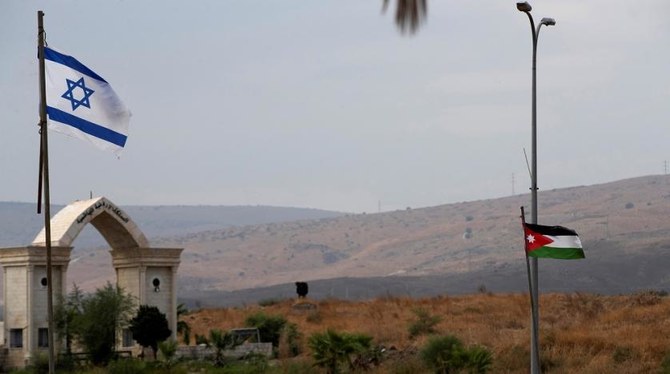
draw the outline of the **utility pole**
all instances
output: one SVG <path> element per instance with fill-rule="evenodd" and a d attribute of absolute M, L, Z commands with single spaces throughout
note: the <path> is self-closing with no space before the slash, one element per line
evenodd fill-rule
<path fill-rule="evenodd" d="M 531 119 L 532 160 L 531 179 L 531 224 L 538 224 L 538 198 L 537 137 L 537 110 L 536 99 L 537 95 L 536 84 L 536 74 L 537 48 L 539 33 L 542 26 L 552 26 L 556 24 L 554 18 L 542 18 L 536 29 L 534 20 L 531 14 L 532 6 L 527 2 L 517 2 L 516 6 L 518 10 L 526 14 L 529 20 L 530 24 L 532 39 L 532 86 Z M 530 369 L 531 374 L 540 374 L 539 336 L 539 298 L 538 275 L 538 262 L 536 257 L 530 259 L 529 271 L 531 306 L 531 365 Z"/>

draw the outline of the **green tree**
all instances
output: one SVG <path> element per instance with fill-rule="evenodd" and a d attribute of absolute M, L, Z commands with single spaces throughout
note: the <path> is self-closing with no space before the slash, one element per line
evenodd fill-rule
<path fill-rule="evenodd" d="M 372 338 L 368 335 L 349 333 L 340 333 L 329 329 L 325 332 L 312 334 L 307 342 L 312 351 L 312 355 L 315 361 L 315 365 L 325 368 L 328 374 L 335 374 L 340 372 L 340 367 L 342 363 L 346 363 L 350 371 L 353 367 L 351 356 L 355 354 L 362 354 L 370 349 Z"/>
<path fill-rule="evenodd" d="M 65 339 L 65 345 L 66 355 L 70 356 L 72 352 L 72 344 L 74 332 L 72 327 L 76 318 L 78 318 L 82 313 L 82 302 L 84 298 L 84 294 L 75 284 L 72 291 L 65 297 L 59 294 L 58 296 L 58 300 L 54 309 L 54 321 L 56 333 L 61 339 Z"/>
<path fill-rule="evenodd" d="M 177 330 L 178 334 L 182 334 L 183 343 L 189 346 L 190 342 L 190 337 L 191 329 L 187 322 L 180 318 L 184 316 L 189 312 L 184 303 L 180 303 L 177 308 L 177 316 L 178 320 L 177 325 Z"/>
<path fill-rule="evenodd" d="M 137 341 L 142 347 L 151 347 L 154 359 L 156 359 L 158 347 L 158 343 L 163 341 L 170 337 L 171 331 L 168 326 L 168 322 L 165 314 L 160 311 L 156 306 L 141 305 L 138 310 L 136 315 L 130 322 L 129 328 L 133 335 L 133 339 Z"/>
<path fill-rule="evenodd" d="M 126 326 L 134 306 L 134 299 L 120 288 L 108 282 L 103 288 L 99 288 L 92 294 L 83 295 L 78 298 L 71 292 L 71 300 L 80 305 L 72 305 L 73 310 L 77 310 L 69 324 L 69 328 L 76 340 L 89 354 L 92 364 L 103 365 L 109 362 L 113 356 L 117 332 Z M 74 292 L 79 292 L 76 288 Z"/>

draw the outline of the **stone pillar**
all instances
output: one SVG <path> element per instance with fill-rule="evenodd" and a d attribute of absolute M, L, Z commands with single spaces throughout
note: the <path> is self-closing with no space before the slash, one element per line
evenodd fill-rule
<path fill-rule="evenodd" d="M 172 337 L 176 342 L 177 338 L 177 331 L 178 317 L 177 310 L 178 306 L 177 297 L 177 292 L 178 288 L 177 283 L 177 272 L 178 268 L 176 266 L 172 268 L 172 276 L 171 280 L 172 298 L 171 302 L 172 306 L 171 310 L 173 314 L 169 321 L 171 321 L 169 328 L 171 329 L 172 333 Z"/>
<path fill-rule="evenodd" d="M 4 292 L 4 329 L 7 342 L 7 367 L 22 367 L 29 363 L 30 359 L 37 353 L 38 329 L 46 327 L 48 318 L 46 292 L 35 292 L 40 285 L 36 275 L 40 270 L 45 272 L 46 266 L 46 251 L 45 247 L 29 246 L 27 247 L 4 248 L 0 249 L 0 264 L 3 268 Z M 72 247 L 52 247 L 52 263 L 54 272 L 53 291 L 55 295 L 63 292 L 63 282 L 57 281 L 62 275 L 64 266 L 69 262 Z M 11 347 L 11 330 L 22 332 L 22 347 Z"/>
<path fill-rule="evenodd" d="M 118 285 L 131 295 L 137 297 L 139 305 L 145 305 L 156 306 L 168 319 L 169 328 L 173 331 L 173 336 L 176 337 L 177 311 L 177 287 L 176 276 L 183 248 L 116 248 L 111 251 L 114 266 L 116 270 Z"/>
<path fill-rule="evenodd" d="M 33 344 L 33 335 L 36 334 L 35 327 L 36 326 L 35 321 L 34 304 L 35 304 L 33 287 L 33 280 L 34 266 L 29 262 L 26 267 L 26 290 L 27 296 L 26 301 L 27 323 L 27 328 L 24 330 L 23 337 L 25 364 L 27 365 L 30 363 L 31 355 L 36 348 L 36 344 Z"/>

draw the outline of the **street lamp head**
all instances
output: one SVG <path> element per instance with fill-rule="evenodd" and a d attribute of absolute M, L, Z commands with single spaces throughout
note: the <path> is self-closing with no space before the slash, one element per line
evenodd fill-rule
<path fill-rule="evenodd" d="M 531 5 L 527 2 L 518 2 L 517 1 L 516 6 L 519 11 L 526 12 L 530 12 L 532 9 Z"/>
<path fill-rule="evenodd" d="M 542 21 L 541 19 L 540 24 L 548 26 L 552 26 L 556 24 L 555 20 L 552 18 L 542 18 Z"/>

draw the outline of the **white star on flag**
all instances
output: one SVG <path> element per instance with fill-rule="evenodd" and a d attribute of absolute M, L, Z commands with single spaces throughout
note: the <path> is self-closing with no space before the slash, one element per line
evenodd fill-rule
<path fill-rule="evenodd" d="M 535 238 L 534 236 L 529 234 L 527 237 L 527 239 L 529 243 L 533 243 L 535 242 Z"/>

